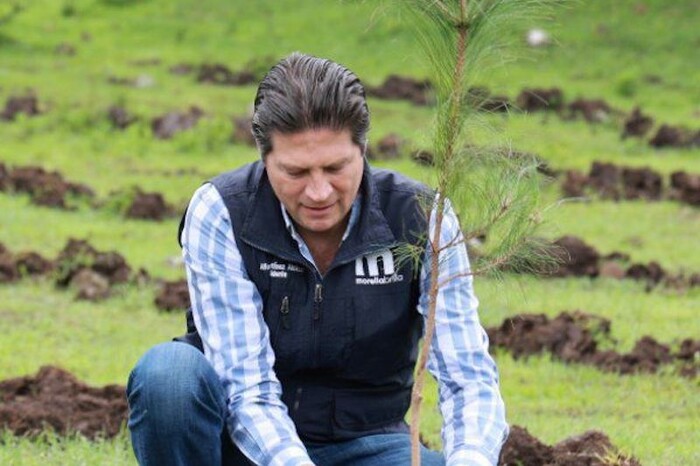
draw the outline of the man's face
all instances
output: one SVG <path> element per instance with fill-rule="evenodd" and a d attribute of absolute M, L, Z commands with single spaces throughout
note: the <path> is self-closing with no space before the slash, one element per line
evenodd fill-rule
<path fill-rule="evenodd" d="M 272 150 L 265 158 L 265 164 L 271 185 L 276 195 L 296 224 L 298 231 L 305 236 L 319 236 L 342 233 L 346 225 L 345 221 L 357 194 L 363 173 L 363 160 L 361 148 L 353 143 L 349 130 L 313 129 L 290 134 L 273 132 L 271 136 Z"/>

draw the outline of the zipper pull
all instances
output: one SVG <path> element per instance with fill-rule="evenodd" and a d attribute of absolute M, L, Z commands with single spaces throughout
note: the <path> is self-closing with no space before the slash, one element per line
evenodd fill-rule
<path fill-rule="evenodd" d="M 320 316 L 320 305 L 323 299 L 322 292 L 322 285 L 318 282 L 315 287 L 314 302 L 315 303 L 313 317 L 314 320 L 319 320 Z"/>
<path fill-rule="evenodd" d="M 290 329 L 289 314 L 289 299 L 286 295 L 282 301 L 280 311 L 283 329 Z"/>

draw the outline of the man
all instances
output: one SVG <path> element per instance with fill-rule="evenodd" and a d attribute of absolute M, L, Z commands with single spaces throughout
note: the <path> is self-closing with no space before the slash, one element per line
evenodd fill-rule
<path fill-rule="evenodd" d="M 253 129 L 262 160 L 216 177 L 195 192 L 184 218 L 180 235 L 192 303 L 186 344 L 173 342 L 154 347 L 139 361 L 129 379 L 130 427 L 135 452 L 140 464 L 401 465 L 410 463 L 410 439 L 404 417 L 409 405 L 414 366 L 428 303 L 430 249 L 426 247 L 429 222 L 422 213 L 429 189 L 396 173 L 369 168 L 364 158 L 370 118 L 361 82 L 351 71 L 331 61 L 294 53 L 275 65 L 261 82 L 256 96 Z M 441 256 L 441 279 L 458 276 L 439 290 L 436 336 L 431 345 L 429 368 L 439 382 L 444 455 L 422 448 L 424 465 L 494 465 L 507 431 L 495 364 L 487 352 L 487 338 L 479 323 L 464 243 L 458 242 Z M 445 245 L 461 235 L 455 214 L 447 207 L 440 241 Z M 401 259 L 396 248 L 404 243 L 425 248 L 420 263 Z"/>

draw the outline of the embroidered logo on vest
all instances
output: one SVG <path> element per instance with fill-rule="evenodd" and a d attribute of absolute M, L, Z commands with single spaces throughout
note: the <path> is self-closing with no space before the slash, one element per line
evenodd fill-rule
<path fill-rule="evenodd" d="M 359 285 L 383 285 L 404 281 L 404 276 L 396 273 L 393 255 L 390 249 L 377 253 L 357 258 L 355 262 L 355 272 L 356 276 L 355 283 Z"/>
<path fill-rule="evenodd" d="M 289 263 L 284 263 L 274 262 L 268 263 L 264 262 L 260 264 L 260 271 L 269 271 L 270 277 L 275 278 L 288 278 L 288 272 L 304 273 L 304 269 L 297 265 Z"/>

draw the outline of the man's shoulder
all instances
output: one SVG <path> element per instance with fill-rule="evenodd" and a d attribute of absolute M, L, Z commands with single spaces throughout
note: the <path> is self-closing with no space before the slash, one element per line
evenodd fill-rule
<path fill-rule="evenodd" d="M 263 165 L 261 161 L 256 161 L 222 173 L 208 180 L 219 192 L 223 198 L 243 193 L 248 193 L 256 189 L 263 171 Z"/>

